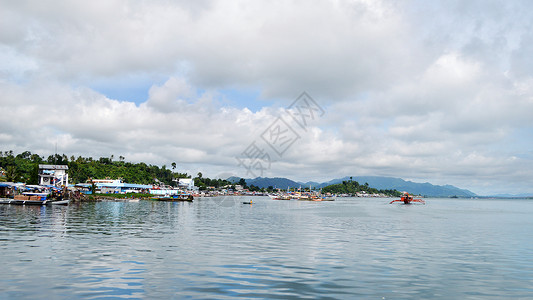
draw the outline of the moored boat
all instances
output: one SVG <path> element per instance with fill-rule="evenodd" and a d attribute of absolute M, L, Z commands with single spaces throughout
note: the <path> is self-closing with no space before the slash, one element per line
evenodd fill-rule
<path fill-rule="evenodd" d="M 275 194 L 273 195 L 269 195 L 269 197 L 273 200 L 291 200 L 291 199 L 290 195 L 279 194 Z"/>
<path fill-rule="evenodd" d="M 15 195 L 14 194 L 13 198 L 5 198 L 1 199 L 0 204 L 4 204 L 25 205 L 43 205 L 47 204 L 49 200 L 47 197 L 47 193 L 23 193 L 25 194 Z"/>
<path fill-rule="evenodd" d="M 152 200 L 161 201 L 177 201 L 175 202 L 182 201 L 191 202 L 195 199 L 194 198 L 192 195 L 188 194 L 181 194 L 177 195 L 173 195 L 157 196 L 149 198 Z"/>
<path fill-rule="evenodd" d="M 325 196 L 321 194 L 302 194 L 298 199 L 298 200 L 303 201 L 314 201 L 318 202 L 323 201 L 335 201 L 335 198 L 331 196 Z"/>
<path fill-rule="evenodd" d="M 69 199 L 64 199 L 64 200 L 48 201 L 47 204 L 56 205 L 67 205 L 69 204 L 71 200 Z"/>
<path fill-rule="evenodd" d="M 62 189 L 54 186 L 32 185 L 26 185 L 22 184 L 14 187 L 13 191 L 10 193 L 15 195 L 8 197 L 4 198 L 0 198 L 0 204 L 27 205 L 44 205 L 51 204 L 66 205 L 71 201 L 65 197 L 67 196 L 66 188 Z"/>
<path fill-rule="evenodd" d="M 23 205 L 46 205 L 48 202 L 48 200 L 40 200 L 20 199 L 15 199 L 7 198 L 4 198 L 0 199 L 0 204 L 4 204 Z"/>

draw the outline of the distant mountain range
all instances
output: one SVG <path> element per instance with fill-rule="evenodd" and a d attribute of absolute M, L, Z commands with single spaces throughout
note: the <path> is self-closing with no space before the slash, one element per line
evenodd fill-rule
<path fill-rule="evenodd" d="M 533 193 L 523 193 L 521 194 L 498 194 L 487 196 L 483 196 L 486 197 L 505 198 L 524 198 L 533 197 Z"/>
<path fill-rule="evenodd" d="M 410 181 L 406 181 L 400 178 L 375 176 L 353 176 L 352 180 L 356 181 L 362 184 L 368 183 L 369 186 L 378 189 L 395 189 L 399 191 L 405 191 L 414 194 L 432 197 L 474 197 L 478 195 L 466 189 L 461 189 L 451 185 L 435 185 L 428 183 L 418 183 Z M 315 182 L 298 182 L 285 178 L 272 178 L 258 177 L 253 179 L 245 179 L 247 184 L 257 186 L 261 188 L 267 188 L 270 186 L 281 189 L 305 187 L 322 188 L 329 185 L 340 183 L 343 181 L 350 181 L 350 176 L 321 183 Z M 231 177 L 227 179 L 231 182 L 237 182 L 242 178 L 236 177 Z"/>

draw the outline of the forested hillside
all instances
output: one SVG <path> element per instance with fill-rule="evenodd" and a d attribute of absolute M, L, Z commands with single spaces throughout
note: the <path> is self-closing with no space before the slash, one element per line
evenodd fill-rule
<path fill-rule="evenodd" d="M 355 181 L 351 180 L 347 180 L 342 182 L 342 183 L 330 185 L 323 188 L 322 190 L 324 193 L 341 194 L 353 194 L 365 192 L 369 194 L 376 194 L 381 193 L 386 195 L 395 196 L 400 196 L 402 193 L 396 190 L 390 189 L 379 190 L 371 187 L 366 183 L 362 185 Z"/>
<path fill-rule="evenodd" d="M 14 182 L 24 182 L 28 184 L 38 184 L 38 164 L 49 164 L 68 165 L 69 181 L 73 183 L 86 182 L 89 178 L 98 179 L 108 178 L 115 179 L 122 178 L 125 182 L 143 184 L 153 184 L 159 181 L 168 185 L 173 185 L 172 180 L 176 178 L 190 178 L 189 174 L 176 172 L 177 166 L 174 162 L 171 165 L 171 170 L 164 165 L 161 167 L 154 165 L 149 165 L 143 162 L 137 163 L 125 162 L 123 157 L 120 155 L 116 161 L 114 156 L 95 159 L 91 157 L 69 157 L 64 154 L 51 155 L 46 158 L 37 154 L 32 154 L 29 150 L 16 155 L 11 151 L 0 151 L 0 167 L 4 174 L 0 180 Z"/>

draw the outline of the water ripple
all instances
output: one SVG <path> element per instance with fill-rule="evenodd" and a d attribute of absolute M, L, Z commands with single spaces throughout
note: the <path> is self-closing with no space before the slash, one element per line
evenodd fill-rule
<path fill-rule="evenodd" d="M 137 203 L 117 202 L 99 202 L 59 208 L 43 207 L 0 206 L 0 250 L 2 254 L 2 271 L 0 275 L 0 298 L 17 299 L 53 298 L 58 299 L 86 298 L 178 298 L 201 299 L 209 298 L 340 299 L 368 298 L 375 299 L 435 298 L 470 299 L 533 298 L 533 262 L 529 259 L 533 249 L 532 219 L 533 201 L 517 200 L 495 201 L 431 199 L 426 206 L 388 205 L 387 199 L 342 199 L 328 203 L 316 203 L 292 201 L 275 201 L 265 198 L 254 198 L 254 205 L 243 206 L 241 198 L 210 198 L 188 203 L 166 203 L 143 201 Z"/>

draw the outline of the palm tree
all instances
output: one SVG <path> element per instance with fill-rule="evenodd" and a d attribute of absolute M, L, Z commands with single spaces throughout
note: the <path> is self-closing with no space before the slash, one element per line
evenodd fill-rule
<path fill-rule="evenodd" d="M 15 166 L 7 166 L 6 171 L 6 180 L 9 182 L 17 182 L 19 179 L 19 175 L 18 171 Z"/>

